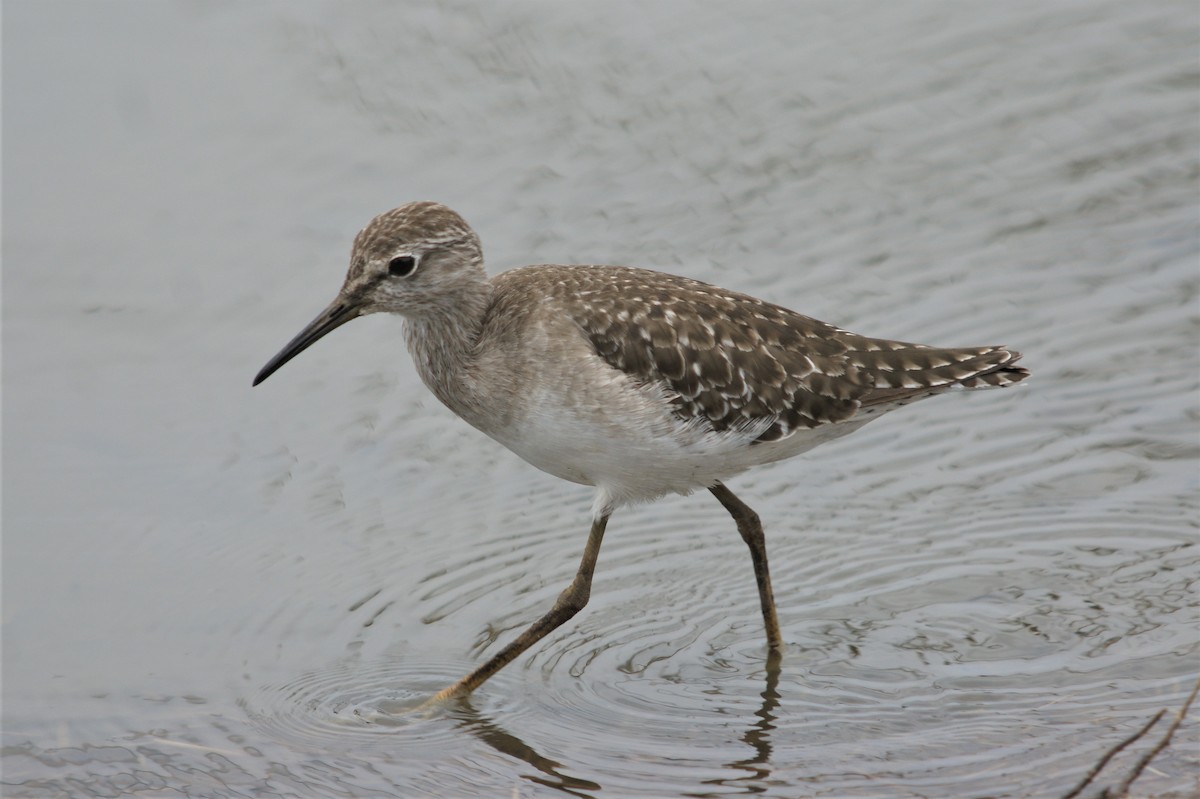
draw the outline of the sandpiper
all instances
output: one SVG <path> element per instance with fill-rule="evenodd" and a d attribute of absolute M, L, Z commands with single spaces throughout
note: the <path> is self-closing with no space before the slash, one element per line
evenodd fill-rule
<path fill-rule="evenodd" d="M 753 466 L 789 458 L 856 429 L 893 408 L 949 390 L 1008 386 L 1029 376 L 1017 352 L 999 346 L 944 348 L 861 336 L 752 297 L 695 280 L 643 269 L 616 266 L 534 265 L 487 277 L 479 237 L 455 211 L 435 202 L 414 202 L 376 216 L 355 238 L 347 277 L 335 300 L 263 367 L 254 380 L 255 386 L 324 335 L 354 318 L 376 312 L 398 313 L 406 319 L 405 340 L 423 382 L 453 412 L 536 467 L 569 481 L 596 487 L 590 531 L 577 575 L 548 612 L 481 666 L 437 694 L 431 702 L 470 692 L 585 606 L 607 521 L 617 507 L 705 488 L 727 509 L 750 550 L 770 652 L 777 656 L 783 643 L 774 604 L 763 530 L 757 514 L 721 482 Z"/>

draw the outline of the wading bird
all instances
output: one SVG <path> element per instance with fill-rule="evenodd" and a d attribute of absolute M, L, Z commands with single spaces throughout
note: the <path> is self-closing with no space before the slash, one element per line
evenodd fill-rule
<path fill-rule="evenodd" d="M 1009 386 L 1029 376 L 1017 352 L 998 346 L 943 348 L 861 336 L 749 296 L 687 278 L 642 269 L 611 266 L 536 265 L 486 276 L 479 237 L 455 211 L 434 202 L 413 202 L 377 216 L 355 237 L 347 277 L 335 300 L 263 367 L 254 380 L 255 386 L 324 335 L 355 318 L 380 311 L 405 317 L 405 341 L 425 385 L 453 412 L 536 467 L 558 477 L 596 488 L 590 531 L 577 574 L 548 612 L 480 667 L 436 695 L 431 702 L 471 691 L 585 606 L 607 521 L 617 507 L 666 495 L 707 488 L 730 513 L 751 554 L 770 651 L 777 654 L 782 646 L 760 517 L 721 482 L 754 466 L 789 458 L 852 431 L 889 410 L 945 391 Z"/>

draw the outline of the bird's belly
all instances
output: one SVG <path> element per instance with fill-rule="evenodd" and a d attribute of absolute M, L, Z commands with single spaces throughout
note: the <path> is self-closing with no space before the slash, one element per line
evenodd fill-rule
<path fill-rule="evenodd" d="M 726 475 L 714 473 L 714 460 L 697 451 L 690 451 L 669 437 L 631 436 L 628 432 L 601 425 L 577 424 L 568 429 L 557 426 L 550 419 L 542 418 L 537 423 L 525 425 L 519 437 L 493 436 L 527 462 L 548 473 L 569 481 L 603 488 L 625 501 L 642 501 L 673 492 L 686 492 L 712 483 Z"/>
<path fill-rule="evenodd" d="M 767 443 L 752 443 L 773 420 L 764 418 L 762 429 L 714 432 L 706 423 L 679 418 L 666 387 L 644 384 L 609 366 L 582 344 L 574 359 L 578 369 L 564 373 L 534 372 L 518 391 L 504 398 L 502 413 L 465 416 L 470 422 L 534 466 L 561 479 L 598 488 L 614 506 L 649 500 L 670 493 L 686 493 L 710 486 L 754 466 L 787 458 L 862 426 L 858 420 L 797 430 L 787 438 Z"/>
<path fill-rule="evenodd" d="M 603 489 L 617 505 L 646 501 L 671 493 L 686 493 L 710 486 L 754 466 L 787 458 L 856 429 L 862 424 L 856 421 L 799 431 L 784 440 L 752 445 L 754 435 L 700 433 L 677 419 L 659 419 L 656 424 L 615 424 L 608 417 L 580 418 L 579 414 L 560 411 L 559 407 L 531 415 L 508 432 L 487 431 L 491 436 L 535 467 L 562 479 Z"/>

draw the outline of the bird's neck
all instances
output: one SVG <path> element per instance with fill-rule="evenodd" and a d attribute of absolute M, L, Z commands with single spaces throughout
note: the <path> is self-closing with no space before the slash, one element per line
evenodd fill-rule
<path fill-rule="evenodd" d="M 486 279 L 456 291 L 453 303 L 447 303 L 406 319 L 405 334 L 406 343 L 422 380 L 443 403 L 460 415 L 467 415 L 475 393 L 473 389 L 474 367 L 485 317 L 492 298 L 492 286 Z"/>

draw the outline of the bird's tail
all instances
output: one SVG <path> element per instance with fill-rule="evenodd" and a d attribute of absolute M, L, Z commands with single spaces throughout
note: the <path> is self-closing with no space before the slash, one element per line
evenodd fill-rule
<path fill-rule="evenodd" d="M 1022 353 L 999 346 L 952 349 L 940 349 L 915 346 L 876 354 L 877 360 L 886 361 L 873 371 L 877 378 L 876 388 L 861 399 L 863 407 L 909 401 L 916 398 L 951 390 L 994 388 L 1005 387 L 1020 382 L 1030 375 L 1029 370 L 1016 364 Z"/>
<path fill-rule="evenodd" d="M 957 381 L 957 384 L 967 389 L 1004 387 L 1018 383 L 1030 376 L 1030 371 L 1023 366 L 1019 366 L 1015 363 L 1022 357 L 1020 352 L 998 347 L 990 354 L 993 358 L 1001 359 L 999 363 L 989 366 L 974 374 Z"/>

